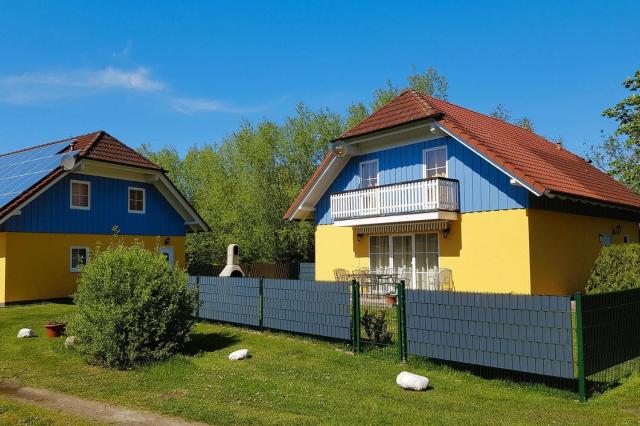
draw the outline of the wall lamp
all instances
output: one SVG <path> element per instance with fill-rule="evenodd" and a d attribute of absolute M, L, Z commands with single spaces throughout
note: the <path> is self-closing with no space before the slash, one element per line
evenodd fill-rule
<path fill-rule="evenodd" d="M 164 241 L 165 246 L 166 245 L 169 245 L 171 241 L 170 238 L 171 237 L 167 237 Z"/>
<path fill-rule="evenodd" d="M 450 228 L 448 225 L 446 228 L 442 229 L 442 234 L 445 240 L 448 236 L 450 232 Z"/>
<path fill-rule="evenodd" d="M 620 234 L 622 229 L 621 226 L 622 225 L 617 225 L 617 226 L 613 228 L 612 233 L 614 235 L 618 235 Z"/>
<path fill-rule="evenodd" d="M 360 242 L 362 240 L 363 236 L 363 234 L 362 233 L 358 233 L 356 236 L 358 242 Z"/>

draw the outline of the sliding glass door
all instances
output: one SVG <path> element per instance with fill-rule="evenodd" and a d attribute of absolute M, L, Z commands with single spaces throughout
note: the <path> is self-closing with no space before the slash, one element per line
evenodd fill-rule
<path fill-rule="evenodd" d="M 370 236 L 370 243 L 369 260 L 371 272 L 387 272 L 392 271 L 398 275 L 399 279 L 403 279 L 409 288 L 418 289 L 434 289 L 437 285 L 439 261 L 438 235 L 434 233 L 427 234 Z"/>

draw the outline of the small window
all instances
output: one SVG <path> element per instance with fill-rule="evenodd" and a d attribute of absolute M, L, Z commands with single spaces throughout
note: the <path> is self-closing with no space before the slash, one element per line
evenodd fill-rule
<path fill-rule="evenodd" d="M 371 161 L 360 162 L 360 168 L 361 188 L 367 188 L 374 187 L 378 185 L 378 160 L 371 160 Z"/>
<path fill-rule="evenodd" d="M 630 239 L 628 235 L 624 235 L 623 238 L 623 243 L 626 244 L 630 243 Z"/>
<path fill-rule="evenodd" d="M 447 149 L 446 145 L 441 147 L 426 149 L 424 152 L 424 158 L 425 178 L 447 177 Z"/>
<path fill-rule="evenodd" d="M 70 272 L 79 272 L 81 265 L 85 265 L 88 258 L 89 252 L 89 247 L 71 247 L 70 252 Z"/>
<path fill-rule="evenodd" d="M 130 187 L 128 190 L 128 209 L 129 213 L 145 213 L 145 188 L 138 188 Z"/>
<path fill-rule="evenodd" d="M 70 207 L 73 209 L 79 209 L 90 210 L 90 182 L 84 181 L 70 180 Z"/>

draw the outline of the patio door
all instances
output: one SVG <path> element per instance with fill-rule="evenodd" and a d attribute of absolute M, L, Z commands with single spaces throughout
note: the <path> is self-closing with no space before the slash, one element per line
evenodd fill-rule
<path fill-rule="evenodd" d="M 386 272 L 390 269 L 399 275 L 399 279 L 405 280 L 407 288 L 418 289 L 436 289 L 438 284 L 439 258 L 438 233 L 425 233 L 409 235 L 394 235 L 370 236 L 369 267 L 372 272 Z"/>
<path fill-rule="evenodd" d="M 401 280 L 405 280 L 406 283 L 411 283 L 413 276 L 413 236 L 409 235 L 404 235 L 400 236 L 392 236 L 392 264 L 396 272 Z"/>

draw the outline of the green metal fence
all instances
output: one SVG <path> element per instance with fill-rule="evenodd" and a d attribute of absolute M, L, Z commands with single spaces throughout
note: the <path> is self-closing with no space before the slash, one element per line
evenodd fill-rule
<path fill-rule="evenodd" d="M 585 296 L 579 293 L 575 295 L 576 307 L 576 337 L 578 372 L 578 388 L 580 399 L 585 400 L 588 395 L 614 385 L 631 372 L 640 368 L 640 289 Z"/>

